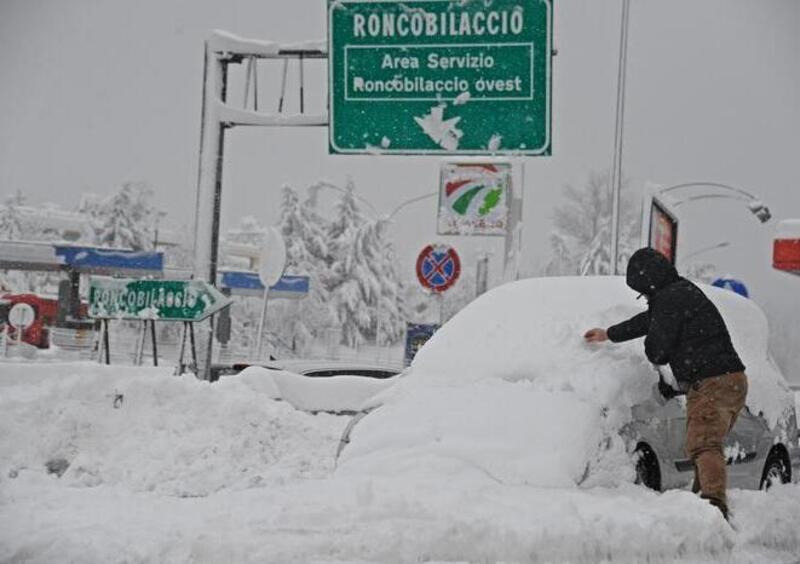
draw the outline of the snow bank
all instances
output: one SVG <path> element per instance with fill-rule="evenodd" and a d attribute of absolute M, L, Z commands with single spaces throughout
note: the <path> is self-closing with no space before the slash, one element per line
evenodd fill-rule
<path fill-rule="evenodd" d="M 368 467 L 372 473 L 384 472 L 402 457 L 417 460 L 447 457 L 478 467 L 503 483 L 558 487 L 570 485 L 613 485 L 632 480 L 632 463 L 618 432 L 631 418 L 631 406 L 652 397 L 657 375 L 644 356 L 641 340 L 618 344 L 586 344 L 581 336 L 588 327 L 606 327 L 641 311 L 647 304 L 638 302 L 620 277 L 527 279 L 494 289 L 457 314 L 418 353 L 407 376 L 393 389 L 372 399 L 372 405 L 385 404 L 358 424 L 342 457 L 342 471 Z M 704 287 L 726 318 L 736 346 L 747 366 L 751 383 L 748 404 L 755 413 L 762 412 L 772 425 L 788 416 L 792 406 L 789 391 L 766 352 L 767 321 L 755 304 L 730 292 Z"/>
<path fill-rule="evenodd" d="M 330 412 L 334 413 L 355 412 L 370 398 L 394 385 L 398 378 L 379 379 L 357 376 L 342 375 L 333 377 L 308 377 L 284 370 L 267 369 L 262 367 L 252 366 L 242 371 L 239 375 L 224 379 L 230 382 L 240 378 L 242 384 L 276 399 L 282 399 L 297 409 L 309 412 Z"/>
<path fill-rule="evenodd" d="M 38 562 L 71 561 L 86 563 L 139 562 L 247 563 L 368 562 L 652 562 L 792 562 L 800 550 L 800 533 L 796 525 L 800 487 L 780 487 L 769 493 L 732 491 L 730 497 L 736 534 L 714 509 L 689 492 L 674 491 L 659 495 L 635 486 L 592 490 L 510 487 L 492 483 L 476 472 L 461 471 L 444 462 L 437 467 L 439 478 L 404 467 L 401 480 L 394 476 L 313 481 L 279 487 L 221 492 L 209 498 L 176 498 L 129 492 L 119 488 L 56 488 L 57 481 L 26 477 L 5 501 L 14 501 L 14 515 L 0 511 L 0 560 Z"/>
<path fill-rule="evenodd" d="M 200 382 L 193 376 L 173 377 L 170 370 L 119 366 L 108 367 L 90 363 L 62 364 L 26 364 L 0 363 L 0 483 L 29 472 L 61 474 L 61 482 L 77 488 L 119 484 L 133 491 L 148 491 L 173 496 L 204 496 L 223 489 L 243 489 L 275 482 L 326 475 L 332 467 L 331 443 L 336 441 L 347 419 L 324 414 L 314 416 L 299 412 L 286 403 L 276 402 L 249 382 L 230 379 L 221 385 Z"/>
<path fill-rule="evenodd" d="M 0 562 L 80 562 L 85 564 L 127 562 L 257 563 L 462 561 L 467 562 L 674 562 L 739 562 L 792 561 L 800 551 L 800 530 L 797 526 L 800 486 L 775 487 L 770 493 L 730 491 L 735 533 L 708 504 L 688 492 L 675 491 L 659 494 L 627 484 L 614 488 L 541 488 L 504 483 L 495 476 L 520 460 L 496 461 L 490 471 L 452 456 L 394 458 L 395 465 L 378 474 L 367 457 L 332 475 L 333 454 L 346 418 L 303 413 L 270 398 L 258 374 L 207 384 L 190 377 L 172 377 L 167 369 L 71 364 L 0 363 Z M 424 411 L 429 420 L 412 425 L 417 432 L 432 424 L 445 442 L 454 421 L 436 418 L 448 405 L 474 436 L 479 449 L 490 449 L 503 420 L 512 434 L 525 425 L 517 405 L 534 401 L 532 409 L 551 421 L 559 407 L 567 405 L 576 420 L 592 417 L 591 405 L 563 389 L 532 397 L 533 381 L 489 380 L 467 387 L 432 385 Z M 69 464 L 59 479 L 44 468 L 62 456 Z M 486 395 L 473 406 L 463 404 L 481 397 L 465 395 L 472 387 Z M 496 409 L 496 403 L 515 400 L 505 389 L 518 391 L 517 401 Z M 407 404 L 381 407 L 407 410 Z M 470 417 L 471 407 L 480 411 L 480 417 Z M 552 427 L 546 427 L 535 434 L 546 435 Z M 467 446 L 450 443 L 456 452 Z M 571 465 L 567 451 L 562 464 Z"/>

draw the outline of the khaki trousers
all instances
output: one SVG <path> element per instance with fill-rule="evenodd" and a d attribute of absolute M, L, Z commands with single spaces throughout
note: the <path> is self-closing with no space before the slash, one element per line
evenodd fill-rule
<path fill-rule="evenodd" d="M 708 499 L 713 504 L 727 511 L 726 486 L 727 488 L 726 461 L 723 455 L 723 444 L 745 402 L 748 386 L 746 375 L 742 372 L 735 372 L 705 379 L 693 385 L 687 395 L 687 427 L 686 450 L 695 465 L 695 475 L 702 497 Z"/>

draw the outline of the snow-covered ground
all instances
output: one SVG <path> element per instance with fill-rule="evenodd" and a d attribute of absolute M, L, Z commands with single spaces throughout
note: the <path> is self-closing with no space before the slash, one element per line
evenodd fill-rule
<path fill-rule="evenodd" d="M 736 490 L 730 494 L 736 532 L 711 508 L 690 493 L 676 490 L 659 495 L 627 483 L 612 488 L 545 488 L 502 483 L 478 468 L 444 457 L 435 465 L 416 466 L 412 459 L 383 476 L 349 465 L 336 470 L 334 454 L 347 417 L 308 414 L 273 400 L 250 379 L 229 378 L 211 385 L 189 377 L 173 377 L 167 369 L 106 367 L 88 363 L 30 364 L 0 363 L 0 562 L 246 562 L 609 561 L 797 561 L 800 550 L 800 486 L 777 487 L 768 493 Z"/>

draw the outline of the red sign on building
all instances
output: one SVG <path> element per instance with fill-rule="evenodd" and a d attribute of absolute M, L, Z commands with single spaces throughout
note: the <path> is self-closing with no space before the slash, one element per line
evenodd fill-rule
<path fill-rule="evenodd" d="M 778 225 L 773 245 L 773 267 L 778 270 L 800 274 L 800 220 L 785 220 Z"/>

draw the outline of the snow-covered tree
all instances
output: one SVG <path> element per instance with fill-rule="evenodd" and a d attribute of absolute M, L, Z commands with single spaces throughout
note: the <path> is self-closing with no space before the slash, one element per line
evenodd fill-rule
<path fill-rule="evenodd" d="M 551 235 L 552 258 L 544 270 L 544 274 L 553 275 L 578 274 L 582 275 L 607 274 L 611 273 L 611 221 L 612 201 L 608 174 L 592 172 L 586 185 L 580 190 L 568 184 L 563 190 L 566 203 L 555 208 L 554 215 L 555 230 Z M 637 246 L 640 220 L 638 202 L 623 185 L 620 206 L 620 219 L 618 268 L 624 271 L 628 259 Z"/>
<path fill-rule="evenodd" d="M 349 183 L 338 204 L 336 216 L 330 226 L 329 234 L 331 262 L 327 278 L 327 285 L 331 293 L 331 308 L 341 329 L 343 342 L 350 346 L 357 346 L 371 330 L 373 313 L 370 309 L 370 302 L 377 297 L 377 282 L 371 279 L 369 268 L 363 263 L 363 258 L 358 252 L 359 230 L 364 221 L 354 196 L 352 183 Z"/>
<path fill-rule="evenodd" d="M 377 285 L 375 289 L 375 338 L 378 345 L 397 342 L 402 336 L 405 329 L 405 321 L 407 317 L 404 304 L 403 286 L 395 268 L 397 262 L 393 247 L 386 241 L 387 223 L 381 220 L 367 220 L 360 229 L 358 241 L 359 251 L 370 271 L 372 279 L 376 281 Z"/>
<path fill-rule="evenodd" d="M 328 247 L 325 231 L 326 224 L 314 211 L 315 202 L 314 198 L 301 203 L 297 193 L 290 185 L 284 185 L 282 192 L 281 217 L 278 227 L 287 248 L 286 274 L 309 276 L 309 295 L 297 304 L 278 306 L 279 312 L 287 318 L 278 326 L 283 329 L 282 336 L 285 341 L 292 343 L 292 349 L 296 350 L 310 343 L 332 321 L 328 306 L 329 294 L 325 285 L 328 262 Z"/>
<path fill-rule="evenodd" d="M 123 183 L 117 192 L 104 201 L 99 211 L 100 221 L 97 237 L 97 243 L 113 247 L 130 248 L 134 250 L 144 250 L 152 247 L 152 231 L 156 212 L 151 202 L 153 192 L 143 183 Z"/>
<path fill-rule="evenodd" d="M 368 220 L 361 214 L 355 198 L 353 185 L 350 181 L 337 207 L 337 213 L 330 227 L 331 264 L 328 273 L 328 284 L 331 294 L 331 306 L 341 328 L 344 343 L 354 347 L 364 340 L 376 339 L 381 343 L 396 341 L 402 334 L 405 317 L 402 286 L 395 270 L 392 248 L 385 240 L 386 223 L 379 220 Z"/>
<path fill-rule="evenodd" d="M 20 240 L 26 238 L 26 224 L 24 219 L 20 212 L 19 208 L 24 202 L 23 198 L 19 192 L 16 194 L 5 198 L 2 205 L 0 205 L 0 239 L 7 240 Z"/>
<path fill-rule="evenodd" d="M 89 193 L 83 193 L 76 211 L 84 217 L 84 221 L 81 228 L 81 240 L 91 244 L 96 244 L 99 240 L 103 222 L 102 218 L 103 208 L 103 198 L 97 194 Z"/>

